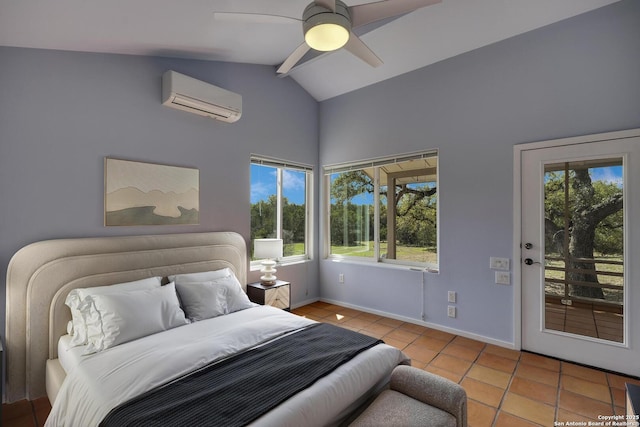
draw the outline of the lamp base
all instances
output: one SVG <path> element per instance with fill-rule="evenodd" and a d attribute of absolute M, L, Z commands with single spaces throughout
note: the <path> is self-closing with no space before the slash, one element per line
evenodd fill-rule
<path fill-rule="evenodd" d="M 260 278 L 261 282 L 265 285 L 272 285 L 276 283 L 277 278 L 274 274 L 277 270 L 273 268 L 276 264 L 276 262 L 272 260 L 263 260 L 262 263 L 263 267 L 260 272 L 264 274 Z"/>

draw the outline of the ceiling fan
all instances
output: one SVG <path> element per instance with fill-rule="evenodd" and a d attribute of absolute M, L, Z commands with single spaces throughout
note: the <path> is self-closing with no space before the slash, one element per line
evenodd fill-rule
<path fill-rule="evenodd" d="M 287 74 L 311 49 L 323 52 L 335 51 L 343 47 L 351 53 L 373 67 L 379 66 L 384 62 L 352 31 L 358 28 L 371 23 L 405 14 L 426 6 L 439 3 L 443 0 L 386 0 L 352 6 L 347 6 L 342 0 L 315 0 L 305 8 L 301 19 L 286 17 L 281 18 L 293 19 L 301 22 L 305 41 L 295 49 L 277 69 L 277 74 Z"/>

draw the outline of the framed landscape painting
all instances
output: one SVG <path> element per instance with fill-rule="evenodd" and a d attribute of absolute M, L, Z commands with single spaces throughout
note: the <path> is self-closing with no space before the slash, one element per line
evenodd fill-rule
<path fill-rule="evenodd" d="M 199 170 L 195 168 L 180 167 L 117 159 L 106 157 L 105 162 L 105 211 L 104 220 L 105 226 L 168 225 L 199 224 Z"/>

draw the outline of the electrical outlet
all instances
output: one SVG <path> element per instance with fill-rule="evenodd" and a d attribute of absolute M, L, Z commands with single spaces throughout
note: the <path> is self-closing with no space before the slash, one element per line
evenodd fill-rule
<path fill-rule="evenodd" d="M 448 302 L 451 303 L 455 303 L 456 301 L 456 292 L 454 291 L 448 291 Z"/>
<path fill-rule="evenodd" d="M 448 306 L 448 310 L 447 311 L 448 317 L 456 318 L 456 307 L 454 306 Z"/>
<path fill-rule="evenodd" d="M 339 275 L 339 283 L 344 283 L 344 275 L 345 274 L 341 273 Z"/>
<path fill-rule="evenodd" d="M 509 271 L 510 261 L 508 258 L 490 257 L 490 268 L 493 269 L 500 270 L 504 270 Z"/>
<path fill-rule="evenodd" d="M 495 274 L 495 283 L 497 284 L 510 285 L 510 274 L 509 272 L 501 271 L 496 271 Z"/>

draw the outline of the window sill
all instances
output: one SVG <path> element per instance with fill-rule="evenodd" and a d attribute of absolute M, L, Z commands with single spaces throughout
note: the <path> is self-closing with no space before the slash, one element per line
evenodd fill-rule
<path fill-rule="evenodd" d="M 304 259 L 287 260 L 279 262 L 275 265 L 275 268 L 284 267 L 292 265 L 301 264 L 312 261 L 309 257 Z M 259 261 L 253 261 L 255 262 L 251 262 L 249 271 L 253 272 L 254 271 L 260 271 L 262 267 L 262 266 Z"/>

